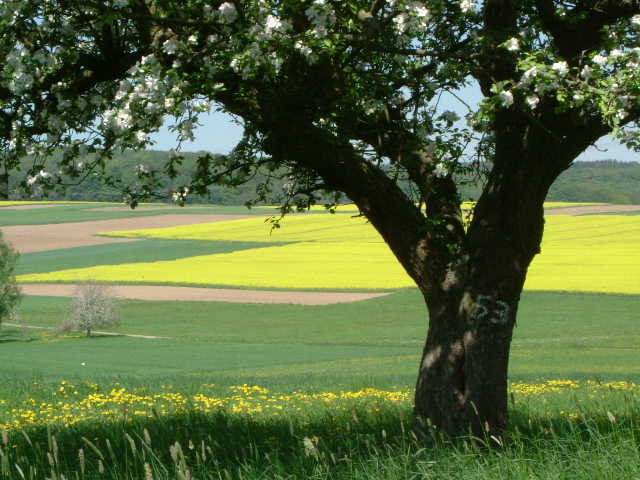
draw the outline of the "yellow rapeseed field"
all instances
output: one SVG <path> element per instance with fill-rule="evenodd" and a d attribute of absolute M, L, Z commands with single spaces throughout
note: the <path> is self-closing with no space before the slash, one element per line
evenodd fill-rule
<path fill-rule="evenodd" d="M 102 235 L 147 238 L 228 241 L 238 241 L 271 243 L 294 242 L 354 242 L 375 243 L 383 243 L 382 239 L 363 217 L 353 217 L 348 215 L 313 214 L 311 215 L 292 215 L 282 220 L 280 228 L 275 228 L 262 217 L 258 217 L 221 222 L 142 230 L 133 230 L 109 232 L 103 232 Z"/>
<path fill-rule="evenodd" d="M 285 218 L 282 228 L 273 230 L 261 217 L 224 222 L 147 230 L 111 232 L 110 235 L 150 238 L 262 242 L 264 247 L 223 254 L 201 256 L 165 261 L 99 266 L 20 276 L 18 281 L 27 282 L 77 281 L 83 279 L 93 279 L 111 282 L 182 284 L 202 284 L 243 287 L 312 289 L 395 289 L 414 285 L 375 230 L 363 218 L 346 215 L 315 214 Z M 525 289 L 605 292 L 610 293 L 640 294 L 640 216 L 594 215 L 590 216 L 551 216 L 547 218 L 546 231 L 541 254 L 536 257 L 530 269 Z"/>
<path fill-rule="evenodd" d="M 549 209 L 554 208 L 561 208 L 579 206 L 584 206 L 605 205 L 604 203 L 586 202 L 545 202 L 544 206 Z M 336 212 L 355 212 L 358 210 L 356 204 L 340 204 L 336 206 Z M 255 206 L 254 209 L 264 209 L 274 211 L 279 211 L 280 207 L 275 205 L 270 205 L 266 206 Z M 326 207 L 323 205 L 312 205 L 309 210 L 314 211 L 327 211 Z M 475 205 L 475 202 L 466 201 L 461 204 L 463 209 L 467 210 L 471 208 Z"/>
<path fill-rule="evenodd" d="M 92 204 L 105 203 L 103 202 L 76 201 L 66 201 L 61 201 L 0 201 L 0 207 L 9 206 L 32 205 L 37 205 L 60 204 Z"/>

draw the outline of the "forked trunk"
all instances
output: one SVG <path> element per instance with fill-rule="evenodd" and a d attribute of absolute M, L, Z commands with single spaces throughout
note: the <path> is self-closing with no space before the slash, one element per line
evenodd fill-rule
<path fill-rule="evenodd" d="M 473 289 L 465 289 L 462 294 L 455 295 L 430 304 L 430 321 L 427 339 L 420 366 L 415 395 L 415 411 L 418 430 L 423 432 L 430 426 L 452 436 L 471 434 L 480 437 L 501 436 L 508 423 L 507 404 L 507 376 L 509 353 L 517 307 L 517 300 L 505 300 L 492 295 L 473 294 Z"/>

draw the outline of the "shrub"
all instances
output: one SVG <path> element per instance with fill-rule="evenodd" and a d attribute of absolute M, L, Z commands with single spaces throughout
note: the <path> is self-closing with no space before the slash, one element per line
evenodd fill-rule
<path fill-rule="evenodd" d="M 21 293 L 15 278 L 14 271 L 18 258 L 18 254 L 14 248 L 8 243 L 4 239 L 0 230 L 0 325 L 3 321 L 15 318 L 15 309 L 21 298 Z"/>
<path fill-rule="evenodd" d="M 117 300 L 113 294 L 109 286 L 92 281 L 88 281 L 78 286 L 76 290 L 69 313 L 63 321 L 61 327 L 61 331 L 67 331 L 78 330 L 86 332 L 86 336 L 91 336 L 91 331 L 100 328 L 113 326 L 119 323 L 119 315 L 117 307 Z"/>

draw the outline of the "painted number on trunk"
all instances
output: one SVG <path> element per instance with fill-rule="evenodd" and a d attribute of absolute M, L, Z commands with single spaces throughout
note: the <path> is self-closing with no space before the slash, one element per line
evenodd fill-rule
<path fill-rule="evenodd" d="M 471 318 L 477 321 L 484 321 L 488 320 L 490 323 L 502 325 L 508 324 L 511 314 L 511 307 L 507 302 L 500 300 L 493 296 L 487 295 L 477 295 L 476 302 L 477 307 Z"/>

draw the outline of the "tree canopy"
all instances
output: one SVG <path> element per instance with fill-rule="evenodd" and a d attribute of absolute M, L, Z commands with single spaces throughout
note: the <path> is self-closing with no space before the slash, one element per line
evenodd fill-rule
<path fill-rule="evenodd" d="M 506 425 L 506 375 L 509 348 L 519 297 L 529 263 L 539 250 L 543 227 L 542 203 L 553 181 L 584 149 L 609 132 L 634 149 L 640 145 L 636 122 L 640 111 L 640 2 L 636 0 L 454 0 L 253 0 L 247 1 L 175 0 L 9 0 L 0 6 L 0 54 L 6 59 L 0 74 L 0 151 L 6 176 L 26 153 L 33 159 L 22 186 L 27 191 L 82 177 L 109 159 L 115 149 L 147 147 L 149 135 L 169 116 L 180 139 L 191 139 L 199 114 L 217 107 L 238 117 L 245 127 L 244 139 L 228 157 L 201 156 L 191 181 L 173 190 L 174 200 L 182 203 L 191 192 L 202 193 L 212 183 L 240 184 L 261 170 L 268 177 L 286 175 L 284 209 L 314 202 L 318 192 L 346 193 L 374 225 L 424 294 L 430 313 L 429 330 L 416 390 L 416 414 L 421 430 L 429 423 L 446 431 L 500 434 Z M 490 164 L 473 218 L 467 226 L 460 210 L 460 198 L 452 174 L 474 166 Z M 473 80 L 485 96 L 479 109 L 469 109 L 463 125 L 456 113 L 441 109 L 442 95 L 452 95 Z M 181 160 L 177 153 L 162 170 L 138 169 L 143 186 L 125 188 L 131 204 L 151 196 L 162 176 L 175 177 Z M 48 171 L 45 160 L 54 149 L 65 150 L 59 171 Z M 78 163 L 77 156 L 86 152 L 97 154 L 91 165 Z M 270 188 L 267 181 L 257 191 L 267 197 Z M 409 193 L 398 186 L 400 180 L 410 183 Z"/>

